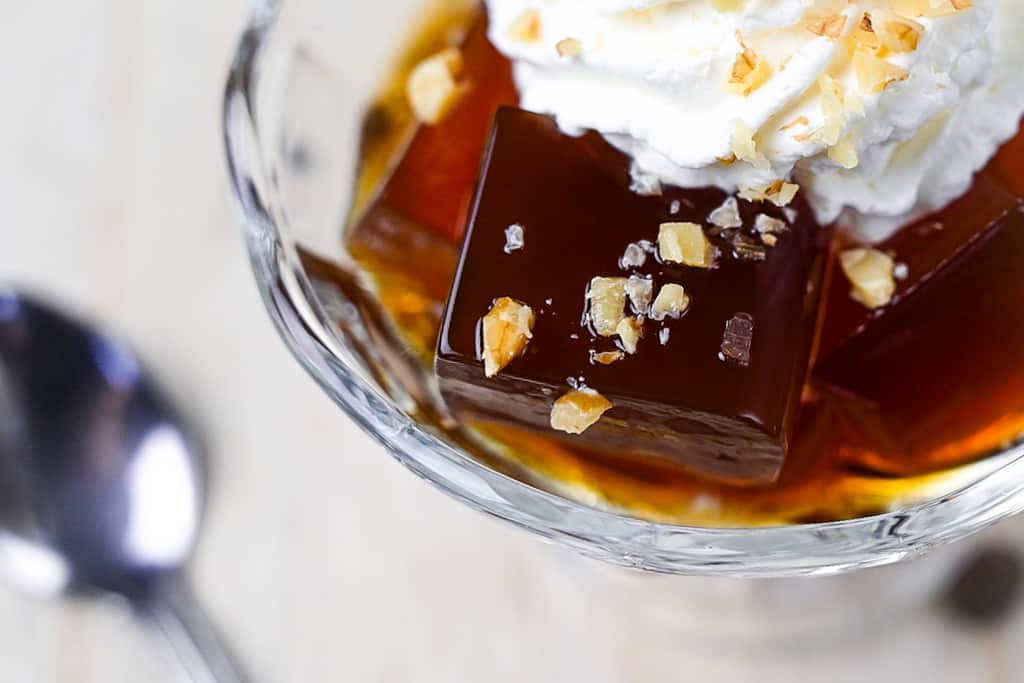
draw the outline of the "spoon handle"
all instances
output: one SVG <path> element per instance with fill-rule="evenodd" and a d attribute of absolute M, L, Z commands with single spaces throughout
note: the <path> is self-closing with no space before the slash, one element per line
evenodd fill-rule
<path fill-rule="evenodd" d="M 186 680 L 192 683 L 246 683 L 249 679 L 242 672 L 240 667 L 229 653 L 222 640 L 196 600 L 193 592 L 182 576 L 171 576 L 159 582 L 156 588 L 140 606 L 143 616 L 154 627 L 154 631 L 165 641 L 174 657 L 180 665 Z"/>

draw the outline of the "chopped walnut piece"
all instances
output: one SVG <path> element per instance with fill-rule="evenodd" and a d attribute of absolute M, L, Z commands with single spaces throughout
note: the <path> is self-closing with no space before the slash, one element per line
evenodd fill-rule
<path fill-rule="evenodd" d="M 623 352 L 618 350 L 602 352 L 591 350 L 590 353 L 590 359 L 592 363 L 603 365 L 611 365 L 623 359 L 624 355 Z"/>
<path fill-rule="evenodd" d="M 635 354 L 638 348 L 639 341 L 643 333 L 643 318 L 639 316 L 623 318 L 618 324 L 616 330 L 620 342 L 623 349 L 630 355 Z"/>
<path fill-rule="evenodd" d="M 708 218 L 708 222 L 717 227 L 725 229 L 736 228 L 742 227 L 743 223 L 740 213 L 738 202 L 735 196 L 730 196 L 718 207 L 711 212 Z"/>
<path fill-rule="evenodd" d="M 536 316 L 530 307 L 506 296 L 497 300 L 482 321 L 483 349 L 482 353 L 486 377 L 490 378 L 496 375 L 522 354 L 533 335 L 532 331 Z"/>
<path fill-rule="evenodd" d="M 633 275 L 628 280 L 625 288 L 631 305 L 635 313 L 640 314 L 646 313 L 648 307 L 653 297 L 653 291 L 654 285 L 651 279 L 644 277 Z"/>
<path fill-rule="evenodd" d="M 671 263 L 679 263 L 689 266 L 703 268 L 711 268 L 714 264 L 714 248 L 704 233 L 703 228 L 698 224 L 686 222 L 680 223 L 664 223 L 660 226 L 658 244 L 660 257 L 663 261 Z"/>
<path fill-rule="evenodd" d="M 585 388 L 571 391 L 560 398 L 555 402 L 551 412 L 550 422 L 552 429 L 575 435 L 581 434 L 598 422 L 605 413 L 613 407 L 612 403 L 595 391 Z"/>
<path fill-rule="evenodd" d="M 677 319 L 686 312 L 690 304 L 690 298 L 683 287 L 677 284 L 670 283 L 662 286 L 651 308 L 651 318 L 658 321 L 662 321 L 667 317 Z"/>
<path fill-rule="evenodd" d="M 895 273 L 896 265 L 892 257 L 876 249 L 856 248 L 842 252 L 839 257 L 841 268 L 853 286 L 851 297 L 871 309 L 877 309 L 888 305 L 891 301 L 896 288 Z"/>
<path fill-rule="evenodd" d="M 776 233 L 781 233 L 788 230 L 788 225 L 782 220 L 763 214 L 758 214 L 755 220 L 754 231 L 761 234 Z"/>
<path fill-rule="evenodd" d="M 647 257 L 647 253 L 641 245 L 637 243 L 630 243 L 626 248 L 623 255 L 619 260 L 619 265 L 620 269 L 625 270 L 642 267 L 646 263 Z"/>
<path fill-rule="evenodd" d="M 627 279 L 620 277 L 594 277 L 591 281 L 586 297 L 589 303 L 589 319 L 597 335 L 604 337 L 616 336 L 619 323 L 626 317 L 625 308 L 627 301 Z"/>
<path fill-rule="evenodd" d="M 413 69 L 406 83 L 406 92 L 409 103 L 417 120 L 428 125 L 436 125 L 443 120 L 459 100 L 465 89 L 459 81 L 462 75 L 464 66 L 461 52 L 455 48 L 449 48 L 430 57 L 421 62 Z"/>

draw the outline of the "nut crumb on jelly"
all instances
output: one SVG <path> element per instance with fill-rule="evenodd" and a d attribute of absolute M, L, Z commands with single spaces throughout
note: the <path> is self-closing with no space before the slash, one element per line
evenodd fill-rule
<path fill-rule="evenodd" d="M 651 279 L 633 274 L 628 280 L 626 284 L 626 292 L 631 305 L 635 313 L 640 314 L 645 314 L 651 302 L 653 295 L 654 284 Z"/>
<path fill-rule="evenodd" d="M 616 333 L 623 350 L 627 353 L 631 355 L 637 352 L 639 341 L 643 333 L 643 317 L 638 316 L 623 318 L 616 327 Z"/>
<path fill-rule="evenodd" d="M 613 408 L 613 404 L 593 389 L 575 389 L 564 395 L 555 402 L 551 411 L 550 424 L 553 429 L 574 435 L 581 434 L 598 422 L 607 411 Z"/>
<path fill-rule="evenodd" d="M 599 352 L 592 350 L 590 352 L 590 359 L 591 363 L 603 365 L 611 365 L 623 359 L 625 354 L 622 351 L 618 350 Z"/>
<path fill-rule="evenodd" d="M 708 217 L 708 222 L 717 227 L 725 229 L 736 228 L 742 227 L 743 223 L 740 213 L 738 201 L 735 196 L 730 196 L 718 207 L 711 212 Z"/>
<path fill-rule="evenodd" d="M 456 48 L 448 48 L 422 61 L 413 69 L 406 83 L 406 93 L 411 108 L 417 120 L 428 125 L 436 125 L 442 121 L 457 103 L 466 88 L 460 81 L 464 67 L 462 53 Z"/>
<path fill-rule="evenodd" d="M 534 311 L 528 306 L 508 297 L 503 297 L 496 300 L 491 309 L 482 320 L 482 336 L 483 346 L 482 353 L 485 370 L 485 376 L 489 378 L 495 376 L 521 355 L 533 336 L 532 331 L 535 321 Z"/>
<path fill-rule="evenodd" d="M 651 318 L 658 321 L 662 321 L 667 317 L 678 319 L 688 310 L 690 303 L 690 297 L 681 285 L 670 283 L 662 286 L 651 307 Z"/>
<path fill-rule="evenodd" d="M 589 305 L 588 312 L 590 323 L 597 335 L 604 337 L 612 337 L 616 335 L 619 323 L 626 317 L 625 309 L 628 297 L 626 287 L 628 282 L 627 278 L 617 277 L 594 277 L 591 281 L 586 296 Z"/>
<path fill-rule="evenodd" d="M 769 234 L 777 234 L 785 232 L 789 229 L 786 222 L 776 218 L 763 214 L 758 214 L 755 220 L 754 231 L 762 235 Z"/>
<path fill-rule="evenodd" d="M 505 236 L 506 240 L 504 250 L 505 254 L 510 254 L 516 251 L 523 249 L 525 245 L 525 228 L 520 224 L 516 223 L 507 227 L 505 231 Z"/>
<path fill-rule="evenodd" d="M 626 248 L 623 255 L 619 261 L 619 265 L 620 269 L 625 270 L 642 267 L 646 263 L 647 257 L 647 253 L 641 245 L 637 243 L 630 243 Z"/>
<path fill-rule="evenodd" d="M 839 256 L 841 268 L 852 285 L 851 298 L 873 310 L 883 307 L 891 303 L 896 287 L 896 264 L 891 256 L 875 249 L 865 248 L 857 248 L 844 251 Z"/>
<path fill-rule="evenodd" d="M 668 263 L 676 263 L 699 268 L 710 268 L 714 266 L 714 257 L 715 251 L 700 225 L 688 222 L 679 223 L 664 223 L 660 225 L 658 240 L 659 254 L 661 259 Z"/>

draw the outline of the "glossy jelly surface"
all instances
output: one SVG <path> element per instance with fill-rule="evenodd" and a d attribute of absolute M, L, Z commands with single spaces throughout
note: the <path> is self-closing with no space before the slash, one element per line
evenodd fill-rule
<path fill-rule="evenodd" d="M 511 108 L 499 110 L 440 340 L 437 369 L 444 397 L 459 417 L 504 420 L 597 448 L 667 458 L 693 471 L 735 482 L 768 483 L 777 478 L 795 424 L 811 346 L 828 231 L 815 224 L 805 206 L 795 203 L 795 220 L 790 225 L 783 210 L 768 203 L 738 202 L 740 221 L 745 228 L 714 232 L 710 242 L 718 252 L 713 268 L 693 267 L 661 261 L 654 247 L 662 222 L 702 223 L 730 197 L 721 191 L 665 188 L 656 196 L 643 196 L 631 190 L 630 160 L 594 134 L 574 138 L 561 133 L 551 119 Z M 650 286 L 649 301 L 666 284 L 682 285 L 690 302 L 681 318 L 646 319 L 635 353 L 620 353 L 620 360 L 606 364 L 593 360 L 594 354 L 618 351 L 615 339 L 597 336 L 586 318 L 588 285 L 593 277 L 626 278 L 631 276 Z M 495 377 L 487 378 L 479 358 L 479 322 L 499 297 L 510 297 L 531 307 L 537 319 L 525 353 Z M 552 402 L 575 386 L 585 384 L 613 402 L 614 408 L 582 435 L 564 436 L 549 427 Z M 780 231 L 772 248 L 765 247 L 753 233 L 757 215 L 775 218 Z M 507 250 L 507 231 L 513 225 L 522 236 L 520 248 Z M 647 316 L 648 305 L 628 312 Z"/>
<path fill-rule="evenodd" d="M 863 398 L 831 391 L 824 397 L 812 386 L 806 386 L 785 462 L 777 479 L 769 486 L 737 486 L 699 476 L 671 459 L 647 457 L 630 449 L 610 450 L 554 438 L 529 428 L 479 416 L 459 423 L 423 418 L 481 459 L 529 483 L 585 502 L 622 510 L 643 518 L 712 526 L 721 526 L 824 521 L 868 515 L 926 494 L 947 478 L 951 468 L 986 455 L 1024 431 L 1024 419 L 1017 411 L 1024 388 L 1020 378 L 1024 362 L 1003 339 L 1015 339 L 1016 331 L 981 337 L 959 318 L 950 329 L 908 314 L 908 324 L 929 327 L 929 364 L 944 369 L 954 387 L 975 387 L 971 395 L 937 406 L 921 433 L 932 445 L 922 449 L 893 448 L 871 431 L 880 423 L 853 419 L 851 409 L 865 406 Z M 420 359 L 418 370 L 429 383 L 444 304 L 456 274 L 460 217 L 447 229 L 416 215 L 415 207 L 435 201 L 425 185 L 406 184 L 401 220 L 367 221 L 369 201 L 362 203 L 344 237 L 351 253 L 375 284 L 376 302 Z M 849 300 L 849 285 L 832 263 L 826 286 L 819 358 L 832 355 L 877 316 Z M 368 126 L 361 183 L 366 199 L 387 197 L 382 188 L 400 163 L 411 133 L 409 126 L 374 126 Z M 985 235 L 1005 198 L 985 191 L 982 179 L 969 197 L 982 197 L 980 204 L 970 199 L 927 219 L 934 225 L 953 225 L 958 235 Z M 985 175 L 1014 198 L 1024 196 L 1024 138 L 1007 146 Z M 479 138 L 454 134 L 436 142 L 481 160 L 485 138 L 498 106 L 516 103 L 513 98 L 473 108 Z M 928 265 L 965 251 L 958 245 L 896 256 L 907 264 L 911 280 L 897 289 L 905 292 L 921 273 L 942 270 Z M 1008 286 L 1021 277 L 976 270 L 978 286 L 992 292 Z M 862 381 L 901 397 L 914 390 L 873 378 L 881 369 L 864 365 Z M 446 196 L 470 197 L 477 181 L 475 169 L 471 177 L 454 176 Z M 924 245 L 923 221 L 893 240 Z M 899 398 L 893 417 L 923 415 L 919 402 L 904 405 Z M 488 62 L 496 78 L 507 79 L 511 67 L 500 58 Z M 392 98 L 383 103 L 392 121 L 403 119 L 401 102 Z M 449 27 L 432 30 L 431 45 L 442 46 Z M 932 379 L 919 392 L 942 393 Z M 988 369 L 986 357 L 996 358 L 999 372 Z M 880 317 L 899 314 L 895 305 Z M 582 301 L 585 282 L 573 299 Z M 641 344 L 658 343 L 649 335 Z"/>

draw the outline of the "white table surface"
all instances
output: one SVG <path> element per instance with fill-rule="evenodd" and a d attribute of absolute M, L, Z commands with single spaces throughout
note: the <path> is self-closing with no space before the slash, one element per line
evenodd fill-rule
<path fill-rule="evenodd" d="M 244 17 L 244 0 L 43 0 L 7 1 L 0 41 L 0 279 L 21 284 L 101 321 L 131 339 L 205 432 L 213 461 L 213 493 L 192 576 L 202 599 L 259 681 L 445 681 L 792 681 L 930 680 L 998 682 L 1024 680 L 1024 616 L 991 633 L 973 633 L 944 620 L 935 609 L 915 612 L 886 627 L 824 645 L 709 650 L 684 638 L 640 639 L 643 609 L 604 609 L 602 595 L 576 585 L 573 562 L 522 534 L 447 500 L 403 470 L 344 418 L 290 358 L 265 317 L 250 278 L 226 184 L 219 134 L 219 97 L 233 38 Z M 127 683 L 173 680 L 146 637 L 117 604 L 40 603 L 0 586 L 0 680 L 18 683 Z M 1007 537 L 1021 524 L 1001 527 Z"/>

